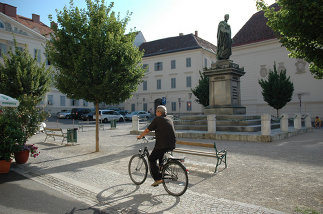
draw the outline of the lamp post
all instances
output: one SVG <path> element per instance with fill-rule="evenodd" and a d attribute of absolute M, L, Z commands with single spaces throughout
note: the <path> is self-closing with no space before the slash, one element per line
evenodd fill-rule
<path fill-rule="evenodd" d="M 302 99 L 302 95 L 304 95 L 304 93 L 298 93 L 297 95 L 298 97 L 299 101 L 300 115 L 301 113 Z"/>
<path fill-rule="evenodd" d="M 137 112 L 138 110 L 138 104 L 139 94 L 136 94 L 137 103 L 136 110 Z"/>
<path fill-rule="evenodd" d="M 179 106 L 179 114 L 180 116 L 181 103 L 181 98 L 178 98 Z"/>

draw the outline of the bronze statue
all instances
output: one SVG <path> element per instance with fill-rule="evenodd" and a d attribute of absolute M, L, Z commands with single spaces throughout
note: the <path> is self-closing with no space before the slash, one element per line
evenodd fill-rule
<path fill-rule="evenodd" d="M 231 49 L 232 43 L 231 34 L 231 30 L 230 25 L 226 22 L 228 22 L 229 16 L 227 13 L 224 17 L 224 21 L 221 21 L 218 26 L 217 37 L 217 58 L 218 60 L 222 60 L 229 59 L 232 53 Z"/>

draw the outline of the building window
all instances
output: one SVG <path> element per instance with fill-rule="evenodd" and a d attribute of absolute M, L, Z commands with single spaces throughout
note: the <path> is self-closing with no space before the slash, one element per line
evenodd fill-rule
<path fill-rule="evenodd" d="M 65 101 L 66 97 L 64 96 L 60 96 L 60 106 L 65 106 L 66 105 Z"/>
<path fill-rule="evenodd" d="M 38 62 L 40 63 L 41 61 L 41 50 L 39 49 L 34 49 L 34 57 L 37 61 Z"/>
<path fill-rule="evenodd" d="M 189 57 L 190 58 L 186 58 L 186 67 L 191 67 L 191 58 Z"/>
<path fill-rule="evenodd" d="M 148 104 L 147 103 L 143 103 L 143 111 L 147 111 L 148 107 Z"/>
<path fill-rule="evenodd" d="M 0 21 L 0 28 L 4 28 L 4 24 Z"/>
<path fill-rule="evenodd" d="M 158 62 L 154 64 L 154 69 L 155 71 L 159 71 L 163 70 L 162 66 L 162 62 Z"/>
<path fill-rule="evenodd" d="M 190 88 L 191 86 L 191 76 L 187 76 L 186 79 L 186 87 Z"/>
<path fill-rule="evenodd" d="M 46 65 L 51 65 L 51 63 L 46 55 Z"/>
<path fill-rule="evenodd" d="M 160 90 L 161 88 L 161 79 L 157 79 L 157 89 Z"/>
<path fill-rule="evenodd" d="M 187 104 L 187 111 L 191 111 L 192 110 L 192 106 L 190 105 L 192 105 L 191 101 L 188 101 Z"/>
<path fill-rule="evenodd" d="M 4 57 L 2 56 L 5 55 L 7 52 L 7 46 L 5 44 L 1 43 L 0 44 L 0 57 Z"/>
<path fill-rule="evenodd" d="M 131 104 L 131 110 L 132 112 L 135 111 L 135 104 Z"/>
<path fill-rule="evenodd" d="M 18 52 L 23 52 L 25 50 L 21 47 L 16 47 L 17 52 L 16 50 L 15 52 L 17 56 Z"/>
<path fill-rule="evenodd" d="M 207 68 L 207 58 L 204 58 L 204 67 Z"/>
<path fill-rule="evenodd" d="M 176 78 L 171 78 L 171 88 L 176 88 Z"/>
<path fill-rule="evenodd" d="M 176 60 L 171 60 L 171 69 L 176 69 Z"/>
<path fill-rule="evenodd" d="M 147 64 L 143 64 L 143 69 L 146 71 L 144 72 L 149 72 L 149 65 Z"/>
<path fill-rule="evenodd" d="M 173 112 L 177 111 L 176 110 L 176 102 L 171 102 L 171 107 Z"/>
<path fill-rule="evenodd" d="M 71 102 L 71 106 L 79 106 L 79 100 L 72 99 Z"/>
<path fill-rule="evenodd" d="M 48 105 L 53 105 L 54 104 L 53 99 L 53 95 L 48 95 L 47 97 L 47 101 Z"/>
<path fill-rule="evenodd" d="M 147 89 L 147 81 L 145 81 L 147 80 L 143 81 L 143 91 L 146 91 Z"/>
<path fill-rule="evenodd" d="M 84 100 L 83 101 L 83 106 L 88 106 L 88 102 Z"/>

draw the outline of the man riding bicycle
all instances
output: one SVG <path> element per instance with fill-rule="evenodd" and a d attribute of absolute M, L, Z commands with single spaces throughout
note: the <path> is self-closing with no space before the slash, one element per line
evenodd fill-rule
<path fill-rule="evenodd" d="M 156 110 L 156 116 L 151 123 L 136 139 L 140 139 L 151 131 L 155 131 L 156 141 L 155 146 L 148 158 L 151 174 L 155 181 L 151 186 L 157 186 L 163 182 L 161 174 L 157 165 L 157 159 L 160 165 L 163 157 L 166 152 L 171 151 L 175 148 L 176 139 L 174 126 L 173 122 L 170 118 L 166 117 L 167 111 L 166 107 L 162 105 L 159 105 Z"/>

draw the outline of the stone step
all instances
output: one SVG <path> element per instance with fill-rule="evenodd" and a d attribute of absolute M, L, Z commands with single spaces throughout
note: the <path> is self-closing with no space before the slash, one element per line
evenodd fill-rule
<path fill-rule="evenodd" d="M 174 125 L 207 125 L 207 121 L 206 119 L 204 120 L 180 120 L 174 121 Z"/>
<path fill-rule="evenodd" d="M 261 124 L 257 125 L 239 126 L 221 126 L 217 125 L 216 130 L 217 131 L 236 132 L 256 132 L 261 131 Z M 190 130 L 203 131 L 207 131 L 208 129 L 207 125 L 175 125 L 175 130 Z M 278 129 L 280 128 L 280 124 L 278 123 L 272 123 L 271 125 L 271 129 Z"/>
<path fill-rule="evenodd" d="M 257 115 L 217 115 L 216 118 L 217 122 L 219 120 L 223 120 L 228 121 L 226 120 L 237 121 L 254 120 L 261 120 L 261 116 Z"/>
<path fill-rule="evenodd" d="M 203 131 L 207 131 L 207 125 L 175 125 L 175 130 L 190 130 Z"/>

